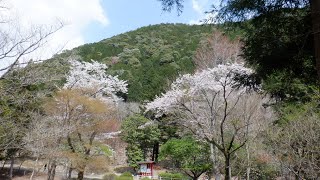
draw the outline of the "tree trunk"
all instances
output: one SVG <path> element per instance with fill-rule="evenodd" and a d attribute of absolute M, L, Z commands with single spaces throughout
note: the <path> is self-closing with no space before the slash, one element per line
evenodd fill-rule
<path fill-rule="evenodd" d="M 21 167 L 24 162 L 24 160 L 20 163 L 18 171 L 20 171 Z"/>
<path fill-rule="evenodd" d="M 214 144 L 212 143 L 210 143 L 210 149 L 212 164 L 212 177 L 215 177 L 215 180 L 220 180 L 220 174 L 217 167 L 217 160 L 216 156 L 217 156 Z"/>
<path fill-rule="evenodd" d="M 67 179 L 71 179 L 73 168 L 71 167 L 69 167 Z"/>
<path fill-rule="evenodd" d="M 246 172 L 246 180 L 250 180 L 250 174 L 251 168 L 249 167 L 247 167 Z"/>
<path fill-rule="evenodd" d="M 54 180 L 56 168 L 56 162 L 54 159 L 51 164 L 50 162 L 48 165 L 48 175 L 47 180 Z"/>
<path fill-rule="evenodd" d="M 318 0 L 309 0 L 311 7 L 312 24 L 313 28 L 314 44 L 315 57 L 316 61 L 316 66 L 318 77 L 319 83 L 320 81 L 320 1 Z"/>
<path fill-rule="evenodd" d="M 12 156 L 11 159 L 10 167 L 9 174 L 9 179 L 11 180 L 13 177 L 13 170 L 14 160 L 14 156 Z"/>
<path fill-rule="evenodd" d="M 6 163 L 7 159 L 5 159 L 2 166 L 1 170 L 4 170 L 4 167 Z"/>
<path fill-rule="evenodd" d="M 83 180 L 84 176 L 84 171 L 79 171 L 78 174 L 77 180 Z"/>
<path fill-rule="evenodd" d="M 230 155 L 225 155 L 225 180 L 231 180 L 232 175 L 231 174 L 230 158 Z"/>
<path fill-rule="evenodd" d="M 250 178 L 251 165 L 250 162 L 250 156 L 249 143 L 246 143 L 246 149 L 247 157 L 247 161 L 246 176 L 246 180 L 249 180 Z"/>
<path fill-rule="evenodd" d="M 159 147 L 159 143 L 157 143 L 159 142 L 155 143 L 153 147 L 152 160 L 153 161 L 157 162 L 158 161 Z"/>
<path fill-rule="evenodd" d="M 35 172 L 35 168 L 37 167 L 38 163 L 38 158 L 37 156 L 35 163 L 35 165 L 33 167 L 32 173 L 30 177 L 30 180 L 32 180 Z"/>

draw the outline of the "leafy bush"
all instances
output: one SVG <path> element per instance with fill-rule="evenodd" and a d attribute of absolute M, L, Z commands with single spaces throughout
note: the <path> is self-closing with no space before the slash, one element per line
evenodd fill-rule
<path fill-rule="evenodd" d="M 131 172 L 125 172 L 120 176 L 127 176 L 131 177 L 132 176 Z"/>
<path fill-rule="evenodd" d="M 160 173 L 159 176 L 164 179 L 186 179 L 186 178 L 183 174 L 179 173 L 170 173 L 166 172 L 164 173 Z"/>
<path fill-rule="evenodd" d="M 142 180 L 149 180 L 151 179 L 147 177 L 143 177 L 143 178 L 140 179 Z"/>
<path fill-rule="evenodd" d="M 115 180 L 133 180 L 133 177 L 131 173 L 130 172 L 126 172 L 117 177 L 116 178 Z"/>
<path fill-rule="evenodd" d="M 173 138 L 166 142 L 165 144 L 161 145 L 160 152 L 160 160 L 170 160 L 171 162 L 169 168 L 174 164 L 174 168 L 187 175 L 189 175 L 185 172 L 192 172 L 192 177 L 195 178 L 199 177 L 202 174 L 207 171 L 212 167 L 210 159 L 209 147 L 207 144 L 203 143 L 197 141 L 191 137 L 184 137 L 180 139 Z"/>
<path fill-rule="evenodd" d="M 103 180 L 115 180 L 117 177 L 117 175 L 115 174 L 107 174 L 103 176 Z"/>

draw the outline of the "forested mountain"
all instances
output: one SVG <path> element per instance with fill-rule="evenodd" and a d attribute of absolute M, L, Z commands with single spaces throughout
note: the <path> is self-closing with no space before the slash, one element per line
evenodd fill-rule
<path fill-rule="evenodd" d="M 120 79 L 128 80 L 128 94 L 122 96 L 128 101 L 136 101 L 140 102 L 146 100 L 150 100 L 164 91 L 173 80 L 180 74 L 192 72 L 195 67 L 192 59 L 200 41 L 208 36 L 212 31 L 213 27 L 209 25 L 204 25 L 166 24 L 161 24 L 157 25 L 152 25 L 145 27 L 109 38 L 96 43 L 86 44 L 64 53 L 58 57 L 64 57 L 72 55 L 79 55 L 81 60 L 88 61 L 93 60 L 107 64 L 109 68 L 107 73 L 111 75 L 118 75 Z"/>

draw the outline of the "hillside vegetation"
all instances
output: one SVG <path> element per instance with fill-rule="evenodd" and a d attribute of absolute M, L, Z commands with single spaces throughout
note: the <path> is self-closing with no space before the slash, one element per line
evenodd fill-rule
<path fill-rule="evenodd" d="M 209 35 L 212 31 L 213 27 L 208 25 L 208 26 L 178 24 L 162 24 L 158 25 L 152 25 L 145 27 L 109 38 L 96 43 L 86 44 L 64 53 L 59 56 L 68 56 L 72 54 L 80 55 L 81 60 L 88 61 L 92 59 L 107 64 L 109 67 L 107 73 L 111 75 L 118 75 L 120 79 L 128 80 L 128 94 L 122 95 L 125 100 L 141 102 L 145 100 L 150 100 L 164 91 L 173 80 L 180 74 L 193 72 L 195 66 L 192 59 L 200 41 Z"/>

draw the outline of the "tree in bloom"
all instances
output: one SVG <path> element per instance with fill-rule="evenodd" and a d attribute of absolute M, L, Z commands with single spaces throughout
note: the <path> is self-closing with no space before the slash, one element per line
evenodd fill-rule
<path fill-rule="evenodd" d="M 100 142 L 96 141 L 98 135 L 110 131 L 114 125 L 116 121 L 114 106 L 103 101 L 98 98 L 89 97 L 84 95 L 82 91 L 75 89 L 64 89 L 59 91 L 54 95 L 52 100 L 47 102 L 45 105 L 46 114 L 60 124 L 60 127 L 66 128 L 65 133 L 60 136 L 58 143 L 61 147 L 59 157 L 57 158 L 67 159 L 69 160 L 70 176 L 72 168 L 78 171 L 78 179 L 83 179 L 85 170 L 90 163 L 92 167 L 95 161 L 99 162 L 103 161 L 106 163 L 95 166 L 95 169 L 99 168 L 106 167 L 107 157 L 104 155 L 108 155 L 103 152 L 104 146 Z"/>
<path fill-rule="evenodd" d="M 115 94 L 120 93 L 127 93 L 127 85 L 125 81 L 120 80 L 116 77 L 105 74 L 107 66 L 94 61 L 90 62 L 81 62 L 74 60 L 70 60 L 71 68 L 65 84 L 63 88 L 54 94 L 52 98 L 48 100 L 44 107 L 47 116 L 53 119 L 66 129 L 65 133 L 60 135 L 57 145 L 61 146 L 59 156 L 53 157 L 48 167 L 48 179 L 54 179 L 55 169 L 58 159 L 68 159 L 69 177 L 71 177 L 71 173 L 73 169 L 78 171 L 78 179 L 83 179 L 85 170 L 90 167 L 96 170 L 99 168 L 107 167 L 106 165 L 108 152 L 105 151 L 106 147 L 96 140 L 98 135 L 110 131 L 116 123 L 117 119 L 115 110 L 117 101 L 122 99 Z"/>
<path fill-rule="evenodd" d="M 82 62 L 74 60 L 70 60 L 71 70 L 67 78 L 67 81 L 63 88 L 70 89 L 80 89 L 85 90 L 89 89 L 91 90 L 95 89 L 94 93 L 90 95 L 102 99 L 107 98 L 111 100 L 116 101 L 121 99 L 115 94 L 120 92 L 123 93 L 127 93 L 127 85 L 126 81 L 119 80 L 117 76 L 112 76 L 105 73 L 107 66 L 98 62 L 92 60 L 92 63 L 88 62 Z"/>
<path fill-rule="evenodd" d="M 146 110 L 155 112 L 156 118 L 165 115 L 169 115 L 173 116 L 177 123 L 189 132 L 193 133 L 196 137 L 209 143 L 210 144 L 211 156 L 214 166 L 213 168 L 214 174 L 218 174 L 217 169 L 217 149 L 224 156 L 225 178 L 230 180 L 231 176 L 231 171 L 230 162 L 233 154 L 238 150 L 245 145 L 249 137 L 249 133 L 255 130 L 260 121 L 264 116 L 265 110 L 262 106 L 265 100 L 261 95 L 248 88 L 240 86 L 234 78 L 247 77 L 254 72 L 250 69 L 245 67 L 241 64 L 232 64 L 230 65 L 219 65 L 216 67 L 198 72 L 192 75 L 188 74 L 184 75 L 179 78 L 171 85 L 171 89 L 146 105 Z"/>

